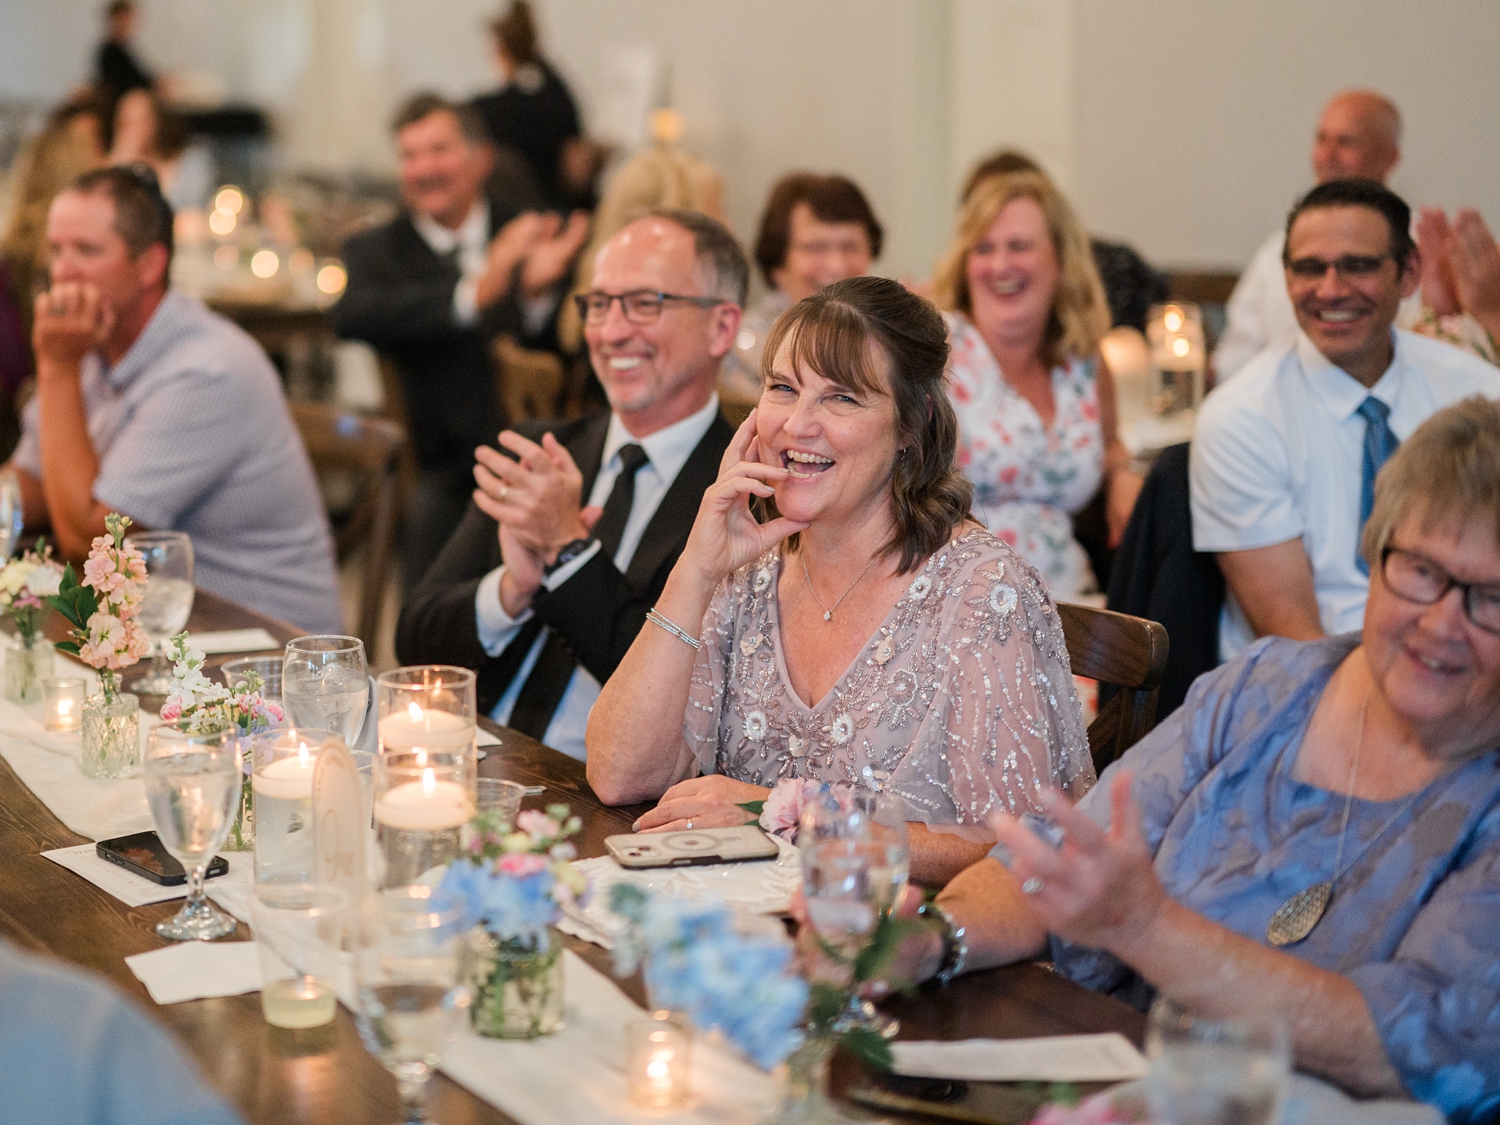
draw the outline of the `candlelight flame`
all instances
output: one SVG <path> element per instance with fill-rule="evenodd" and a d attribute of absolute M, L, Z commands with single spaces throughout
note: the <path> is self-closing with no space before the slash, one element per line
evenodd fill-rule
<path fill-rule="evenodd" d="M 1171 349 L 1174 355 L 1181 357 L 1187 355 L 1191 346 L 1188 340 L 1182 337 L 1179 337 L 1172 341 Z"/>
<path fill-rule="evenodd" d="M 302 742 L 299 747 L 298 755 L 300 767 L 304 769 L 308 768 L 309 756 L 308 748 L 305 742 Z"/>
<path fill-rule="evenodd" d="M 1163 319 L 1164 326 L 1168 332 L 1175 332 L 1181 329 L 1184 322 L 1183 312 L 1175 306 L 1169 306 L 1165 311 Z"/>
<path fill-rule="evenodd" d="M 421 782 L 423 790 L 424 796 L 431 797 L 435 790 L 436 781 L 433 769 L 424 769 L 422 772 L 422 778 Z"/>
<path fill-rule="evenodd" d="M 409 716 L 413 722 L 421 722 L 424 716 L 423 712 L 419 705 L 414 701 L 409 703 L 408 710 Z"/>
<path fill-rule="evenodd" d="M 670 1075 L 669 1055 L 654 1057 L 646 1066 L 647 1077 L 658 1082 L 667 1079 Z"/>
<path fill-rule="evenodd" d="M 71 714 L 73 707 L 73 700 L 68 698 L 62 698 L 57 701 L 57 710 L 60 717 L 67 717 Z"/>

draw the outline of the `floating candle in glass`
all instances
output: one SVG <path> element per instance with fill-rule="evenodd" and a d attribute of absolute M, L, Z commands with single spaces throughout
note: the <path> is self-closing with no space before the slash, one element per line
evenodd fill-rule
<path fill-rule="evenodd" d="M 46 730 L 56 732 L 72 732 L 81 730 L 82 709 L 87 693 L 85 680 L 79 678 L 47 678 L 42 681 L 44 724 Z"/>

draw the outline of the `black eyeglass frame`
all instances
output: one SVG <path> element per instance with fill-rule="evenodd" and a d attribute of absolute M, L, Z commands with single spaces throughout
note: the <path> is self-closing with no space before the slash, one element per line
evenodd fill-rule
<path fill-rule="evenodd" d="M 1330 261 L 1312 257 L 1284 260 L 1284 269 L 1300 281 L 1318 281 L 1325 277 L 1330 268 L 1334 269 L 1340 278 L 1361 278 L 1374 276 L 1386 260 L 1397 261 L 1396 256 L 1389 252 L 1377 255 L 1347 254 Z M 1311 272 L 1313 264 L 1319 267 L 1316 273 Z"/>
<path fill-rule="evenodd" d="M 723 298 L 708 296 L 683 295 L 643 289 L 617 294 L 611 294 L 597 290 L 574 295 L 573 299 L 580 318 L 585 324 L 598 324 L 607 319 L 610 307 L 619 300 L 623 315 L 629 323 L 640 325 L 655 323 L 660 318 L 663 307 L 669 301 L 684 302 L 702 308 L 710 308 L 730 302 Z M 653 297 L 658 303 L 655 314 L 643 319 L 631 315 L 628 299 L 642 297 Z M 589 303 L 594 299 L 603 297 L 608 300 L 598 318 L 591 319 L 589 313 Z"/>
<path fill-rule="evenodd" d="M 1429 605 L 1437 604 L 1453 589 L 1459 589 L 1463 596 L 1465 614 L 1470 623 L 1480 630 L 1495 636 L 1500 636 L 1500 627 L 1492 627 L 1481 623 L 1474 617 L 1473 604 L 1476 590 L 1487 590 L 1500 592 L 1500 583 L 1490 582 L 1467 583 L 1459 581 L 1440 564 L 1418 552 L 1388 544 L 1381 548 L 1379 558 L 1382 580 L 1387 588 L 1397 597 L 1412 604 Z M 1444 580 L 1442 588 L 1436 597 L 1426 601 L 1404 594 L 1397 590 L 1388 577 L 1388 560 L 1392 554 L 1401 554 L 1418 560 L 1441 575 Z"/>

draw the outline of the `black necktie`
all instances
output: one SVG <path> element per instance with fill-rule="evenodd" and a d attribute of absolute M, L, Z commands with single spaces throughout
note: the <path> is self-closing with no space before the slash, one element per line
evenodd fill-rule
<path fill-rule="evenodd" d="M 543 738 L 577 666 L 577 661 L 564 638 L 557 632 L 551 630 L 540 654 L 518 696 L 508 724 L 512 728 L 539 740 Z M 593 531 L 606 558 L 612 559 L 617 551 L 634 502 L 636 473 L 650 460 L 643 448 L 633 443 L 622 446 L 618 452 L 621 468 Z"/>

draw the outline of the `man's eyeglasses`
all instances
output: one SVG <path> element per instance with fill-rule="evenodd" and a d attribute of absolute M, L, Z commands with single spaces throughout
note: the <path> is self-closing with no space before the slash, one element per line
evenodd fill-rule
<path fill-rule="evenodd" d="M 648 290 L 636 290 L 621 294 L 610 294 L 598 291 L 575 295 L 574 299 L 580 318 L 587 324 L 599 324 L 604 322 L 613 303 L 619 300 L 624 318 L 632 324 L 643 325 L 654 323 L 659 319 L 667 302 L 683 302 L 702 308 L 710 308 L 727 302 L 718 297 L 680 295 Z"/>
<path fill-rule="evenodd" d="M 1429 605 L 1438 602 L 1452 589 L 1456 588 L 1462 592 L 1465 611 L 1470 621 L 1478 628 L 1489 633 L 1500 635 L 1500 583 L 1466 583 L 1458 581 L 1441 565 L 1415 552 L 1388 545 L 1380 550 L 1381 576 L 1386 586 L 1400 598 L 1418 604 Z"/>
<path fill-rule="evenodd" d="M 1314 257 L 1299 258 L 1285 262 L 1285 269 L 1294 277 L 1300 280 L 1311 281 L 1321 280 L 1332 267 L 1341 278 L 1367 278 L 1376 275 L 1387 260 L 1394 260 L 1394 255 L 1388 253 L 1380 255 L 1344 255 L 1330 262 Z"/>

